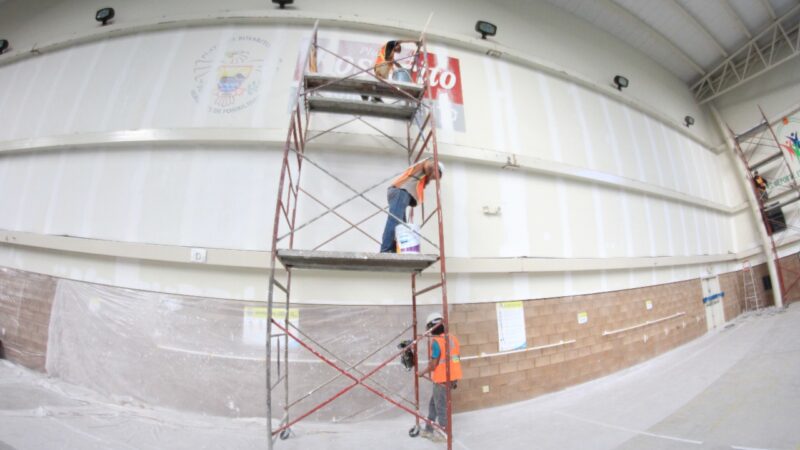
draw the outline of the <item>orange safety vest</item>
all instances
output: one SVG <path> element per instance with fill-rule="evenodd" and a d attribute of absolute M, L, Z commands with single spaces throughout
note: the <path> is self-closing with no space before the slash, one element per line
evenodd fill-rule
<path fill-rule="evenodd" d="M 407 169 L 397 178 L 393 181 L 392 186 L 400 189 L 410 177 L 417 172 L 422 170 L 422 166 L 427 159 L 413 165 Z M 427 175 L 422 175 L 416 185 L 416 199 L 420 204 L 424 202 L 424 195 L 427 182 Z"/>
<path fill-rule="evenodd" d="M 377 66 L 385 62 L 386 61 L 385 57 L 386 51 L 386 44 L 384 44 L 380 49 L 377 56 L 375 61 L 375 65 Z"/>
<path fill-rule="evenodd" d="M 444 336 L 449 336 L 450 342 L 450 380 L 455 381 L 462 378 L 462 371 L 460 361 L 460 347 L 458 339 L 454 336 L 450 335 L 441 335 L 439 336 L 432 336 L 429 345 L 429 358 L 431 358 L 433 342 L 437 342 L 440 350 L 440 354 L 437 365 L 432 374 L 432 380 L 436 383 L 444 383 L 447 381 L 446 366 L 442 362 L 445 357 L 445 345 Z"/>
<path fill-rule="evenodd" d="M 376 58 L 374 66 L 374 69 L 377 75 L 382 78 L 388 78 L 393 68 L 393 62 L 387 62 L 386 57 L 386 43 L 380 49 Z"/>

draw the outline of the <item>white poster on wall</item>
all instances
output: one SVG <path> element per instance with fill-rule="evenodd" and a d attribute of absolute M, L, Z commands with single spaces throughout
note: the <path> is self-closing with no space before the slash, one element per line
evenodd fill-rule
<path fill-rule="evenodd" d="M 244 311 L 242 334 L 242 342 L 249 345 L 259 345 L 263 346 L 265 343 L 267 328 L 267 307 L 245 306 Z M 289 323 L 295 327 L 299 327 L 299 308 L 289 308 Z M 273 317 L 283 325 L 283 322 L 286 318 L 286 308 L 273 308 Z M 273 335 L 283 332 L 273 325 Z M 277 350 L 277 344 L 276 339 L 272 339 L 272 344 L 273 350 Z M 290 339 L 290 348 L 299 345 Z"/>
<path fill-rule="evenodd" d="M 499 338 L 499 352 L 517 350 L 526 348 L 527 344 L 524 315 L 524 309 L 523 302 L 518 301 L 512 302 L 501 302 L 496 304 L 498 330 Z"/>

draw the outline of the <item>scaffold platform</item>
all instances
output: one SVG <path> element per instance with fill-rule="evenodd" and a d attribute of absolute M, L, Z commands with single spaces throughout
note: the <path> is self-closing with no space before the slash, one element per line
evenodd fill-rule
<path fill-rule="evenodd" d="M 296 250 L 280 249 L 277 256 L 284 267 L 302 269 L 316 269 L 362 271 L 383 272 L 399 272 L 404 273 L 421 272 L 439 260 L 439 255 L 413 254 L 379 253 L 328 251 Z"/>
<path fill-rule="evenodd" d="M 418 84 L 414 83 L 384 80 L 378 80 L 374 78 L 365 78 L 359 77 L 343 78 L 329 75 L 319 74 L 306 74 L 304 77 L 304 83 L 306 91 L 350 93 L 351 94 L 370 95 L 395 98 L 401 98 L 408 96 L 420 100 L 424 94 L 424 87 Z"/>
<path fill-rule="evenodd" d="M 356 100 L 344 98 L 339 98 L 315 96 L 307 98 L 308 110 L 314 112 L 341 114 L 347 114 L 361 116 L 369 116 L 407 121 L 413 118 L 417 110 L 417 105 L 410 105 L 400 101 L 397 103 L 381 103 L 370 101 Z"/>

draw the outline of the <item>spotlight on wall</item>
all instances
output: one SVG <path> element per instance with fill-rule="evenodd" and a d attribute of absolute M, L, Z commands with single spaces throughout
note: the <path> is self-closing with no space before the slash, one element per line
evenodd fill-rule
<path fill-rule="evenodd" d="M 9 45 L 9 41 L 4 39 L 3 39 L 1 40 L 0 41 L 0 54 L 1 54 L 6 50 L 8 49 Z"/>
<path fill-rule="evenodd" d="M 477 21 L 475 27 L 475 31 L 481 34 L 481 39 L 486 39 L 486 36 L 495 36 L 497 31 L 497 26 L 491 23 L 484 21 Z"/>
<path fill-rule="evenodd" d="M 684 119 L 684 123 L 686 127 L 689 127 L 695 124 L 695 120 L 692 116 L 688 116 L 688 114 Z"/>
<path fill-rule="evenodd" d="M 624 88 L 627 88 L 629 85 L 629 80 L 625 77 L 620 75 L 616 75 L 613 80 L 616 88 L 620 91 Z"/>
<path fill-rule="evenodd" d="M 290 4 L 290 5 L 293 4 L 293 0 L 272 0 L 272 3 L 278 4 L 280 8 L 280 9 L 284 9 L 285 5 Z"/>
<path fill-rule="evenodd" d="M 113 19 L 115 15 L 115 9 L 108 7 L 97 10 L 95 18 L 97 22 L 102 22 L 102 25 L 106 25 L 109 21 Z"/>

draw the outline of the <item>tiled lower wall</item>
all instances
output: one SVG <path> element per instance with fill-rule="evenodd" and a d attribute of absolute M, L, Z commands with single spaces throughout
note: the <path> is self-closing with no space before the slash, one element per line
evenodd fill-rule
<path fill-rule="evenodd" d="M 576 342 L 551 348 L 496 356 L 481 356 L 498 352 L 498 335 L 495 303 L 457 304 L 451 308 L 451 328 L 461 341 L 462 357 L 478 356 L 464 361 L 464 377 L 453 397 L 456 411 L 472 410 L 527 399 L 606 375 L 646 360 L 703 335 L 707 329 L 700 280 L 692 280 L 650 287 L 580 296 L 523 301 L 528 348 L 574 340 Z M 0 338 L 5 348 L 5 357 L 31 368 L 44 371 L 51 310 L 58 280 L 47 276 L 0 268 Z M 392 310 L 391 322 L 401 329 L 410 318 L 405 307 L 352 307 L 338 306 L 316 307 L 298 305 L 301 312 L 301 324 L 319 334 L 336 314 L 345 314 L 350 324 L 354 313 L 368 325 L 387 318 L 387 311 Z M 726 320 L 732 320 L 744 310 L 742 272 L 720 275 L 720 285 L 725 294 L 723 301 Z M 223 301 L 232 319 L 215 325 L 226 335 L 237 336 L 241 334 L 243 302 Z M 754 277 L 763 306 L 772 305 L 771 292 L 763 289 L 762 276 L 767 274 L 766 264 L 754 267 Z M 353 400 L 365 409 L 381 399 L 362 393 Z M 405 372 L 396 372 L 386 379 L 387 384 L 405 384 Z M 252 371 L 252 384 L 260 386 L 263 375 L 263 364 Z M 247 414 L 257 414 L 263 404 L 256 400 L 247 410 Z M 379 335 L 367 341 L 374 346 L 386 339 Z M 317 310 L 325 311 L 326 322 L 315 319 Z M 186 383 L 186 376 L 177 374 L 175 383 Z M 795 254 L 786 264 L 800 265 Z M 579 324 L 579 313 L 586 313 L 586 323 Z M 364 333 L 376 331 L 374 327 L 359 327 Z M 176 401 L 173 407 L 188 406 Z M 224 414 L 223 409 L 208 412 Z M 187 297 L 181 301 L 191 302 L 193 298 Z M 161 383 L 170 383 L 160 376 Z M 130 313 L 137 314 L 135 307 Z"/>
<path fill-rule="evenodd" d="M 576 343 L 540 350 L 464 361 L 464 377 L 454 398 L 457 410 L 470 410 L 517 401 L 560 389 L 606 375 L 648 359 L 700 336 L 707 331 L 699 279 L 645 288 L 581 296 L 528 301 L 524 304 L 528 348 L 572 340 Z M 495 303 L 455 305 L 452 315 L 453 330 L 461 342 L 463 356 L 498 352 L 498 336 Z M 583 324 L 578 323 L 578 313 L 586 313 L 588 320 Z M 611 334 L 604 333 L 643 325 L 634 329 Z M 651 325 L 645 323 L 672 316 L 676 316 Z M 648 300 L 653 309 L 647 309 Z"/>
<path fill-rule="evenodd" d="M 790 287 L 787 293 L 783 295 L 784 306 L 788 306 L 792 302 L 800 301 L 800 281 L 797 280 L 800 278 L 800 253 L 781 258 L 781 263 L 782 273 L 784 277 L 784 284 Z"/>

